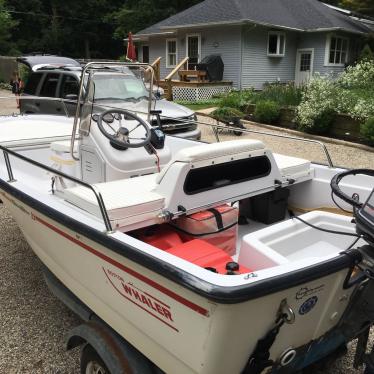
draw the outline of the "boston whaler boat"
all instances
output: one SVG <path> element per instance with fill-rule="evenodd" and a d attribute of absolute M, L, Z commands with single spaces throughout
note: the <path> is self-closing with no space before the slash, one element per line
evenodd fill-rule
<path fill-rule="evenodd" d="M 85 84 L 82 79 L 76 119 L 48 116 L 23 116 L 0 119 L 0 136 L 2 155 L 0 170 L 0 197 L 17 222 L 30 246 L 45 266 L 45 278 L 52 291 L 85 321 L 70 333 L 66 343 L 69 349 L 82 345 L 81 368 L 83 373 L 296 373 L 343 350 L 349 341 L 359 338 L 355 364 L 365 365 L 368 373 L 373 372 L 372 355 L 365 355 L 368 332 L 374 320 L 373 286 L 374 258 L 374 170 L 363 169 L 347 171 L 328 166 L 311 163 L 307 160 L 274 153 L 258 140 L 242 139 L 208 144 L 164 135 L 161 128 L 153 128 L 138 114 L 123 109 L 95 107 L 95 77 L 105 73 L 104 64 L 88 63 L 81 76 L 89 76 Z M 147 70 L 149 65 L 137 64 L 130 67 Z M 106 63 L 106 68 L 114 69 L 120 64 Z M 343 211 L 353 207 L 353 217 Z M 163 115 L 150 110 L 149 115 Z"/>

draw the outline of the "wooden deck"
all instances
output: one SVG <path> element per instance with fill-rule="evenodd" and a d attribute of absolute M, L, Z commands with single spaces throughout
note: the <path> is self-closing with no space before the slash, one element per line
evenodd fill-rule
<path fill-rule="evenodd" d="M 233 82 L 231 81 L 217 81 L 211 82 L 206 80 L 208 74 L 204 71 L 194 70 L 188 70 L 188 57 L 186 57 L 178 63 L 174 69 L 162 80 L 160 76 L 160 67 L 161 57 L 158 57 L 151 65 L 154 70 L 155 83 L 164 89 L 165 93 L 165 97 L 169 100 L 173 100 L 173 88 L 177 88 L 180 92 L 183 88 L 191 91 L 196 90 L 196 96 L 199 96 L 198 91 L 206 91 L 210 90 L 213 94 L 221 90 L 226 91 L 231 89 Z M 179 76 L 179 80 L 172 79 L 177 75 Z"/>
<path fill-rule="evenodd" d="M 170 101 L 174 100 L 174 99 L 186 101 L 192 101 L 205 100 L 210 98 L 215 95 L 224 93 L 228 92 L 232 89 L 233 83 L 232 81 L 212 81 L 214 82 L 193 80 L 189 81 L 172 80 L 164 81 L 162 80 L 158 82 L 159 86 L 163 88 L 165 97 Z"/>

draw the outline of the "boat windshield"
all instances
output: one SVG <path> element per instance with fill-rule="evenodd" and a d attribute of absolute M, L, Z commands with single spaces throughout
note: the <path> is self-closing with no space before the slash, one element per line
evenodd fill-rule
<path fill-rule="evenodd" d="M 122 74 L 111 74 L 106 73 L 102 74 L 94 74 L 92 79 L 95 87 L 94 100 L 95 102 L 100 101 L 110 101 L 114 100 L 129 101 L 136 101 L 149 98 L 149 93 L 144 85 L 143 81 L 133 76 Z"/>

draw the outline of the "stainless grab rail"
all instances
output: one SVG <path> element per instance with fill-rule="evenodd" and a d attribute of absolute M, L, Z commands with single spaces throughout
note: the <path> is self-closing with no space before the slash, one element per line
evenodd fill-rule
<path fill-rule="evenodd" d="M 211 123 L 207 123 L 196 120 L 186 120 L 182 119 L 178 120 L 172 117 L 168 117 L 161 114 L 159 119 L 169 119 L 173 121 L 173 126 L 163 125 L 161 126 L 165 128 L 171 127 L 175 130 L 174 123 L 179 123 L 195 125 L 201 125 L 211 127 L 217 142 L 220 142 L 219 135 L 217 129 L 220 129 L 228 131 L 232 131 L 251 134 L 252 133 L 262 135 L 288 139 L 306 143 L 312 143 L 317 145 L 321 147 L 324 153 L 330 168 L 333 168 L 334 166 L 332 159 L 328 150 L 326 146 L 323 142 L 317 140 L 311 139 L 301 138 L 287 135 L 271 133 L 263 131 L 251 130 L 246 128 L 242 128 L 224 125 L 220 125 L 219 121 L 207 115 L 202 116 L 208 118 L 215 120 L 216 124 Z M 128 110 L 137 114 L 148 114 L 140 111 L 134 111 Z M 110 108 L 114 108 L 116 107 L 107 106 Z M 178 137 L 177 133 L 175 136 Z"/>
<path fill-rule="evenodd" d="M 98 203 L 101 214 L 108 234 L 113 232 L 112 226 L 106 209 L 105 204 L 100 192 L 96 188 L 96 187 L 64 173 L 19 154 L 1 145 L 0 144 L 0 149 L 3 153 L 8 174 L 9 179 L 8 182 L 10 183 L 16 181 L 13 174 L 12 168 L 9 157 L 9 154 L 21 160 L 34 166 L 38 167 L 51 173 L 67 179 L 91 190 L 94 194 Z"/>
<path fill-rule="evenodd" d="M 285 135 L 272 133 L 264 132 L 256 130 L 243 129 L 236 127 L 221 125 L 217 124 L 217 125 L 198 123 L 204 125 L 211 126 L 217 129 L 222 129 L 232 131 L 236 131 L 246 133 L 253 133 L 263 135 L 271 136 L 293 140 L 308 143 L 313 143 L 318 145 L 321 146 L 322 150 L 323 150 L 328 162 L 329 167 L 334 167 L 331 157 L 327 149 L 326 145 L 322 142 L 317 140 L 301 138 Z M 218 133 L 216 133 L 216 137 L 218 137 Z"/>
<path fill-rule="evenodd" d="M 154 68 L 150 64 L 144 63 L 138 63 L 116 62 L 94 62 L 94 61 L 86 64 L 82 70 L 78 98 L 77 102 L 79 103 L 83 102 L 84 87 L 85 83 L 84 77 L 89 69 L 92 69 L 96 66 L 124 66 L 150 69 L 151 74 L 150 83 L 149 96 L 148 111 L 148 115 L 147 120 L 150 121 L 150 114 L 152 107 L 153 84 L 154 78 Z M 79 159 L 74 154 L 74 145 L 76 137 L 76 132 L 78 124 L 78 120 L 80 116 L 80 105 L 77 105 L 73 126 L 70 150 L 70 155 L 74 160 L 79 161 Z"/>

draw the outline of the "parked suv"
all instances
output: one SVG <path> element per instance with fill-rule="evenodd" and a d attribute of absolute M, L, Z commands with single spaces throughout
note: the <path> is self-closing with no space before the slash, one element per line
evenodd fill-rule
<path fill-rule="evenodd" d="M 28 65 L 31 71 L 23 93 L 20 99 L 20 113 L 31 114 L 75 115 L 82 69 L 78 62 L 74 60 L 62 58 L 59 64 L 57 56 L 30 56 L 19 58 L 18 61 Z M 95 83 L 95 104 L 99 107 L 113 107 L 130 110 L 145 115 L 148 111 L 149 93 L 142 79 L 138 78 L 129 68 L 122 66 L 120 70 L 114 69 L 101 70 L 93 75 Z M 201 133 L 197 126 L 195 113 L 187 108 L 172 102 L 163 99 L 159 100 L 152 100 L 152 110 L 161 111 L 161 124 L 164 132 L 170 134 L 189 139 L 200 139 Z M 157 119 L 153 118 L 151 124 L 157 126 Z M 49 62 L 53 57 L 53 62 Z"/>

